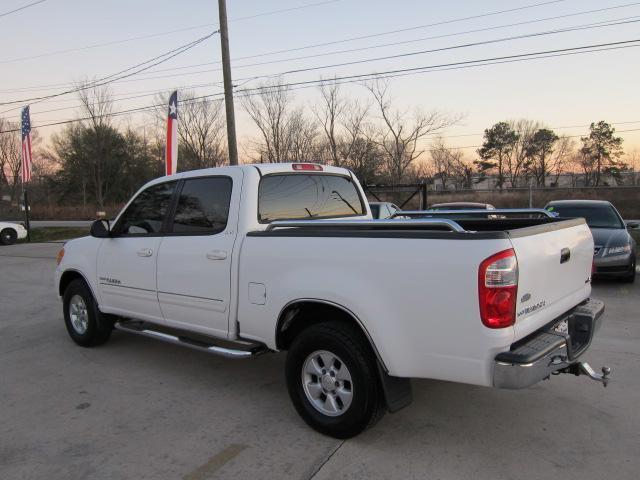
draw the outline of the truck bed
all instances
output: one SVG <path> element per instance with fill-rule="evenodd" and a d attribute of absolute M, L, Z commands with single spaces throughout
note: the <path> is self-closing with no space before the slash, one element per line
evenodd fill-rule
<path fill-rule="evenodd" d="M 386 370 L 394 376 L 442 379 L 490 386 L 493 380 L 492 361 L 498 353 L 509 350 L 513 344 L 589 297 L 590 289 L 589 279 L 593 243 L 589 229 L 582 219 L 564 220 L 548 218 L 455 220 L 456 228 L 427 219 L 417 220 L 275 222 L 267 230 L 249 232 L 242 246 L 239 279 L 241 299 L 250 296 L 250 285 L 260 284 L 265 291 L 265 304 L 240 303 L 239 334 L 275 347 L 274 333 L 268 318 L 278 317 L 283 306 L 301 299 L 317 299 L 340 306 L 359 318 L 374 342 Z M 517 320 L 515 326 L 490 330 L 480 321 L 478 291 L 478 268 L 483 260 L 506 249 L 514 249 L 518 260 L 519 274 Z M 571 262 L 561 265 L 561 252 L 565 248 L 572 250 Z"/>

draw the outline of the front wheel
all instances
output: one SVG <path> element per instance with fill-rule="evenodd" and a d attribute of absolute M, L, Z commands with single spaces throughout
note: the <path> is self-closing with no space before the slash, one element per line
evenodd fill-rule
<path fill-rule="evenodd" d="M 96 346 L 105 343 L 109 338 L 114 325 L 111 317 L 100 312 L 89 288 L 83 279 L 76 279 L 69 284 L 64 293 L 63 302 L 65 326 L 70 336 L 76 344 L 85 347 Z"/>
<path fill-rule="evenodd" d="M 6 228 L 1 231 L 0 232 L 0 242 L 4 245 L 11 245 L 15 243 L 17 239 L 17 231 L 11 228 Z"/>
<path fill-rule="evenodd" d="M 376 360 L 370 347 L 360 331 L 354 326 L 341 322 L 328 322 L 314 325 L 306 329 L 295 338 L 288 353 L 286 364 L 286 377 L 289 394 L 296 409 L 306 423 L 319 432 L 333 437 L 342 439 L 354 436 L 376 423 L 384 414 L 385 406 L 377 372 Z"/>

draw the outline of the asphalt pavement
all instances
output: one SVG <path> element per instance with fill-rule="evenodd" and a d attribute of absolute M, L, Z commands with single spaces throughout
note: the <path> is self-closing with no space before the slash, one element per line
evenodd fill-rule
<path fill-rule="evenodd" d="M 544 479 L 636 479 L 640 470 L 640 282 L 630 285 L 608 282 L 595 284 L 592 295 L 607 302 L 606 321 L 585 357 L 598 371 L 603 363 L 611 367 L 613 380 L 608 389 L 583 377 L 562 375 L 523 391 L 504 391 L 431 380 L 414 380 L 414 404 L 396 414 L 386 415 L 378 425 L 354 439 L 339 441 L 314 432 L 298 417 L 287 396 L 283 373 L 285 354 L 270 354 L 248 360 L 229 360 L 115 331 L 108 344 L 91 350 L 78 347 L 67 337 L 53 283 L 54 258 L 59 244 L 33 244 L 0 247 L 0 479 L 186 479 L 231 478 L 235 480 L 272 478 L 295 479 Z"/>

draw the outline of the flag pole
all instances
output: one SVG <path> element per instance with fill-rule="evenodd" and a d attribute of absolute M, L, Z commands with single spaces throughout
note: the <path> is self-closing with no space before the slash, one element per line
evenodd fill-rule
<path fill-rule="evenodd" d="M 27 231 L 27 242 L 31 243 L 30 232 L 30 223 L 29 210 L 28 193 L 26 188 L 24 185 L 24 181 L 23 183 L 23 200 L 25 211 L 25 227 Z"/>

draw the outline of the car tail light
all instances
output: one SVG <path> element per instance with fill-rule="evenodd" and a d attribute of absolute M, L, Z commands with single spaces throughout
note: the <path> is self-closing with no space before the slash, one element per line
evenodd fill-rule
<path fill-rule="evenodd" d="M 321 165 L 314 164 L 308 163 L 293 163 L 292 166 L 293 170 L 300 171 L 323 171 L 323 169 Z"/>
<path fill-rule="evenodd" d="M 509 249 L 500 252 L 484 260 L 480 265 L 478 275 L 479 302 L 481 318 L 484 325 L 490 328 L 503 328 L 511 326 L 515 323 L 518 276 L 518 267 L 516 255 L 513 249 Z"/>

